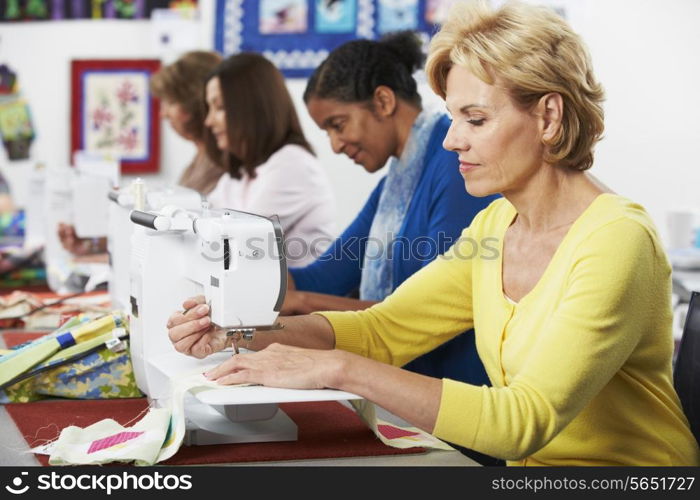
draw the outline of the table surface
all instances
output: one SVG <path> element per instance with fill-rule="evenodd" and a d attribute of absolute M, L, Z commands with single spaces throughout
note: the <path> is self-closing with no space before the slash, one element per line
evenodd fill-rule
<path fill-rule="evenodd" d="M 456 451 L 431 450 L 422 454 L 324 459 L 254 462 L 223 464 L 218 465 L 259 466 L 479 466 L 480 464 Z M 29 448 L 12 419 L 5 410 L 4 406 L 0 405 L 0 428 L 3 438 L 0 444 L 0 466 L 36 466 L 41 465 L 33 454 L 29 452 Z M 700 290 L 700 270 L 686 270 L 674 269 L 674 277 L 678 279 L 690 290 Z M 377 417 L 397 425 L 407 425 L 406 422 L 382 409 L 377 407 Z M 682 328 L 682 318 L 677 318 L 674 322 L 674 336 L 680 338 L 680 328 Z M 0 334 L 0 348 L 4 348 L 4 342 Z"/>
<path fill-rule="evenodd" d="M 396 455 L 382 456 L 297 460 L 254 462 L 223 464 L 218 465 L 263 466 L 479 466 L 480 464 L 456 451 L 430 450 L 421 454 Z M 41 465 L 33 453 L 29 452 L 29 447 L 3 405 L 0 405 L 0 430 L 2 437 L 0 444 L 0 466 L 37 466 Z M 377 417 L 397 425 L 407 425 L 406 422 L 391 414 L 381 408 L 377 408 Z M 0 349 L 5 347 L 2 335 L 0 335 Z M 345 401 L 341 403 L 350 406 Z"/>
<path fill-rule="evenodd" d="M 224 464 L 218 465 L 263 466 L 480 466 L 478 463 L 456 451 L 431 450 L 421 454 L 323 459 L 255 462 Z M 12 419 L 2 405 L 0 405 L 0 430 L 2 437 L 0 444 L 0 466 L 36 466 L 41 465 L 33 454 L 29 452 L 29 448 Z M 700 270 L 674 269 L 673 274 L 687 289 L 700 291 Z M 380 408 L 377 408 L 377 417 L 397 425 L 407 425 L 404 421 Z M 674 318 L 674 336 L 677 340 L 681 337 L 682 318 Z M 5 347 L 3 339 L 0 334 L 0 349 Z M 678 298 L 674 296 L 674 305 Z"/>
<path fill-rule="evenodd" d="M 216 465 L 263 466 L 406 466 L 479 466 L 478 463 L 456 451 L 430 450 L 421 454 L 395 455 L 367 457 L 359 457 L 274 461 L 221 464 Z M 0 426 L 3 438 L 0 447 L 0 466 L 36 466 L 40 465 L 34 454 L 29 452 L 29 448 L 12 419 L 3 406 L 0 406 Z M 401 420 L 378 408 L 378 417 L 397 424 L 401 424 Z"/>

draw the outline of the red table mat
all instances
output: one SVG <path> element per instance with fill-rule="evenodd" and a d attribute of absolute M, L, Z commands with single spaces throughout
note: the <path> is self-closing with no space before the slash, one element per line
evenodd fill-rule
<path fill-rule="evenodd" d="M 40 283 L 41 284 L 27 285 L 16 287 L 4 287 L 0 286 L 0 295 L 7 295 L 15 291 L 24 291 L 34 293 L 40 293 L 53 294 L 52 290 L 49 288 L 48 284 Z"/>
<path fill-rule="evenodd" d="M 212 464 L 247 462 L 313 459 L 422 453 L 424 448 L 397 449 L 384 445 L 366 426 L 353 411 L 334 401 L 328 402 L 284 403 L 278 405 L 298 426 L 298 441 L 292 442 L 231 444 L 181 447 L 177 454 L 162 464 L 173 465 Z M 111 418 L 123 425 L 133 425 L 135 418 L 148 406 L 145 398 L 133 399 L 78 401 L 49 401 L 23 404 L 17 403 L 4 405 L 31 448 L 59 436 L 60 430 L 70 425 L 85 427 L 105 418 Z M 37 455 L 38 460 L 44 465 L 48 465 L 48 455 Z"/>
<path fill-rule="evenodd" d="M 2 333 L 3 340 L 5 345 L 7 349 L 11 349 L 13 347 L 24 343 L 29 342 L 48 334 L 51 332 L 44 331 L 40 332 L 32 331 L 7 331 Z"/>

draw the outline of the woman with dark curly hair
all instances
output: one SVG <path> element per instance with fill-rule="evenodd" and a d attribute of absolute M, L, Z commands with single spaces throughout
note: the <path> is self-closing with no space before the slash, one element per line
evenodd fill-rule
<path fill-rule="evenodd" d="M 317 261 L 305 268 L 292 268 L 290 282 L 296 289 L 288 292 L 282 311 L 287 314 L 304 314 L 321 310 L 358 310 L 366 308 L 384 299 L 404 281 L 449 248 L 472 219 L 493 197 L 475 198 L 461 188 L 457 156 L 441 147 L 450 120 L 444 113 L 423 108 L 413 72 L 421 68 L 424 60 L 420 39 L 413 32 L 405 31 L 388 35 L 379 41 L 361 40 L 349 42 L 335 49 L 315 71 L 308 82 L 304 97 L 310 115 L 321 129 L 326 131 L 334 151 L 347 156 L 370 173 L 389 171 L 379 183 L 354 221 Z M 474 344 L 473 332 L 469 331 L 408 364 L 407 369 L 433 376 L 444 376 L 479 384 L 488 382 Z M 354 293 L 360 298 L 347 297 Z"/>

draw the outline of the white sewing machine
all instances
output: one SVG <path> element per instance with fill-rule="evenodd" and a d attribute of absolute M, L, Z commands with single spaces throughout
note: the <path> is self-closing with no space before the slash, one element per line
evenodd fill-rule
<path fill-rule="evenodd" d="M 196 191 L 180 186 L 148 188 L 141 179 L 136 179 L 128 187 L 111 191 L 108 196 L 109 200 L 109 228 L 107 238 L 107 245 L 111 271 L 108 286 L 113 309 L 127 310 L 130 306 L 130 280 L 131 236 L 134 230 L 134 225 L 129 217 L 132 210 L 158 210 L 167 205 L 173 204 L 189 210 L 201 210 L 203 201 L 202 195 Z"/>
<path fill-rule="evenodd" d="M 119 162 L 99 155 L 78 151 L 74 157 L 75 168 L 53 166 L 47 169 L 45 176 L 44 187 L 46 193 L 43 210 L 45 219 L 45 256 L 48 284 L 55 291 L 62 293 L 70 293 L 93 289 L 98 285 L 107 281 L 109 274 L 109 267 L 107 263 L 82 261 L 63 249 L 57 234 L 58 222 L 73 224 L 78 238 L 99 238 L 107 235 L 106 222 L 109 202 L 107 196 L 111 188 L 119 182 Z"/>
<path fill-rule="evenodd" d="M 131 220 L 137 224 L 132 237 L 131 284 L 131 314 L 130 323 L 132 361 L 138 387 L 160 406 L 164 406 L 171 394 L 171 380 L 178 375 L 196 370 L 206 372 L 232 355 L 230 351 L 219 352 L 201 361 L 176 352 L 167 335 L 167 320 L 172 313 L 180 309 L 184 298 L 202 294 L 210 306 L 212 322 L 237 337 L 250 337 L 257 331 L 278 328 L 277 319 L 286 291 L 287 268 L 283 253 L 282 231 L 276 219 L 230 210 L 203 210 L 195 213 L 172 205 L 155 212 L 132 211 Z M 251 386 L 247 387 L 224 387 L 220 390 L 206 391 L 185 400 L 188 431 L 185 444 L 202 444 L 297 440 L 297 427 L 276 405 L 281 402 L 357 399 L 356 395 L 334 390 L 311 390 L 305 391 Z"/>

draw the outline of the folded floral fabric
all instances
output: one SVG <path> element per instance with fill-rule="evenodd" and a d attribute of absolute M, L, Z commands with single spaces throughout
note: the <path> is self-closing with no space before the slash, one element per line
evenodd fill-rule
<path fill-rule="evenodd" d="M 134 398 L 143 396 L 136 384 L 129 351 L 128 334 L 124 328 L 118 328 L 91 339 L 61 350 L 52 356 L 19 374 L 16 378 L 0 387 L 0 404 L 12 402 L 23 403 L 35 401 L 50 396 L 74 399 L 97 399 Z M 12 354 L 12 349 L 4 353 L 0 351 L 0 356 Z"/>
<path fill-rule="evenodd" d="M 111 307 L 109 294 L 105 292 L 98 292 L 82 294 L 78 296 L 64 296 L 53 294 L 36 294 L 25 292 L 16 291 L 8 295 L 0 297 L 0 328 L 52 329 L 58 328 L 62 319 L 69 315 L 85 314 L 95 318 L 102 316 L 111 311 Z"/>

